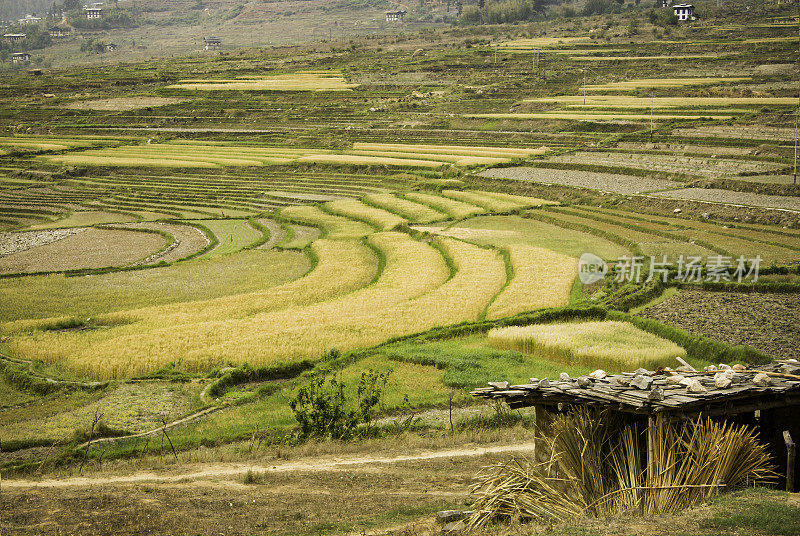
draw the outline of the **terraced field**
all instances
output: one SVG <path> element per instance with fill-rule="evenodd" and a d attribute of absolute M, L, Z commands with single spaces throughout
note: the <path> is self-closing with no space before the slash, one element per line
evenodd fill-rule
<path fill-rule="evenodd" d="M 262 147 L 246 145 L 215 143 L 195 143 L 186 141 L 160 144 L 130 145 L 106 149 L 88 150 L 74 153 L 40 156 L 43 161 L 62 164 L 104 166 L 208 168 L 232 166 L 260 166 L 295 163 L 326 163 L 423 167 L 437 167 L 448 164 L 469 165 L 489 165 L 546 153 L 548 149 L 544 147 L 535 149 L 515 148 L 394 144 L 355 143 L 352 148 L 339 151 L 309 148 L 301 149 L 290 147 Z"/>
<path fill-rule="evenodd" d="M 348 83 L 340 72 L 330 71 L 300 71 L 298 72 L 279 75 L 257 77 L 229 79 L 196 79 L 184 80 L 167 87 L 173 89 L 204 91 L 346 91 L 358 86 L 358 84 Z"/>

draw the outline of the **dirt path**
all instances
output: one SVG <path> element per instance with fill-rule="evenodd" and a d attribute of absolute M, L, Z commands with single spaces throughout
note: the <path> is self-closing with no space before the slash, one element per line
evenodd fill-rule
<path fill-rule="evenodd" d="M 352 455 L 336 457 L 332 456 L 322 456 L 266 465 L 257 465 L 241 463 L 225 463 L 194 465 L 189 472 L 160 474 L 152 472 L 139 472 L 122 476 L 114 476 L 80 477 L 34 481 L 30 480 L 3 480 L 2 485 L 4 489 L 57 488 L 80 488 L 112 484 L 163 483 L 171 483 L 213 479 L 227 480 L 243 476 L 249 471 L 260 473 L 315 472 L 337 470 L 350 466 L 373 464 L 393 464 L 411 461 L 432 460 L 447 458 L 475 457 L 490 454 L 521 452 L 532 452 L 536 446 L 534 442 L 516 444 L 431 451 L 423 451 L 413 454 L 393 456 Z"/>

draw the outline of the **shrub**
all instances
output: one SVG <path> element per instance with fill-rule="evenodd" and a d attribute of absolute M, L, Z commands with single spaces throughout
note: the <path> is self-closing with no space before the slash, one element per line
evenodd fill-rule
<path fill-rule="evenodd" d="M 356 398 L 352 401 L 348 401 L 345 382 L 340 378 L 321 375 L 315 377 L 305 386 L 299 389 L 297 396 L 289 403 L 301 428 L 300 438 L 318 437 L 336 439 L 346 439 L 355 434 L 358 427 L 364 425 L 368 431 L 372 423 L 373 411 L 379 404 L 391 371 L 384 374 L 370 369 L 363 372 L 357 387 Z"/>

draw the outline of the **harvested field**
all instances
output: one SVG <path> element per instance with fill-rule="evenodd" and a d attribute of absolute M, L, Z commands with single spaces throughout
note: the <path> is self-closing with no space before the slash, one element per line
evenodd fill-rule
<path fill-rule="evenodd" d="M 209 244 L 209 239 L 202 230 L 189 224 L 176 223 L 172 222 L 142 222 L 125 224 L 124 227 L 133 229 L 140 228 L 155 230 L 165 232 L 173 236 L 174 240 L 173 244 L 166 250 L 144 260 L 141 264 L 152 264 L 160 262 L 174 262 L 185 258 L 198 252 L 204 248 Z"/>
<path fill-rule="evenodd" d="M 797 343 L 800 339 L 800 294 L 789 294 L 714 292 L 684 289 L 674 296 L 658 304 L 643 310 L 638 314 L 682 329 L 733 345 L 747 344 L 768 355 L 784 358 L 800 359 L 800 347 Z"/>
<path fill-rule="evenodd" d="M 605 56 L 593 55 L 571 56 L 569 59 L 573 61 L 599 62 L 604 61 L 657 61 L 688 60 L 714 60 L 719 58 L 720 56 L 716 54 L 678 54 L 674 55 L 661 55 L 639 56 Z M 563 53 L 576 52 L 568 50 Z"/>
<path fill-rule="evenodd" d="M 82 110 L 117 111 L 127 111 L 144 108 L 157 107 L 186 102 L 186 99 L 170 97 L 140 96 L 132 96 L 130 97 L 124 97 L 104 99 L 78 101 L 66 104 L 64 108 Z"/>
<path fill-rule="evenodd" d="M 652 115 L 640 113 L 620 112 L 561 112 L 557 111 L 534 113 L 489 113 L 463 114 L 463 117 L 471 118 L 520 120 L 547 119 L 577 121 L 606 121 L 629 122 L 640 122 L 653 120 L 657 122 L 674 120 L 678 119 L 683 120 L 711 119 L 718 120 L 733 119 L 733 115 L 722 113 L 718 110 L 712 110 L 708 113 L 698 114 L 670 114 L 660 113 Z"/>
<path fill-rule="evenodd" d="M 666 198 L 708 202 L 767 208 L 773 208 L 800 212 L 800 197 L 792 196 L 783 196 L 731 191 L 720 189 L 687 188 L 685 189 L 653 193 L 653 195 Z"/>
<path fill-rule="evenodd" d="M 69 149 L 107 145 L 108 144 L 117 144 L 121 141 L 125 140 L 124 138 L 92 137 L 57 137 L 35 136 L 0 136 L 0 154 L 12 151 L 30 152 L 49 151 L 61 151 Z"/>
<path fill-rule="evenodd" d="M 748 77 L 686 77 L 684 78 L 664 78 L 636 79 L 603 84 L 586 85 L 586 91 L 609 91 L 620 90 L 624 91 L 640 89 L 659 88 L 667 88 L 727 84 L 737 82 L 744 82 L 752 79 Z"/>
<path fill-rule="evenodd" d="M 649 109 L 653 107 L 657 109 L 664 108 L 693 108 L 699 106 L 719 106 L 723 107 L 740 106 L 792 106 L 797 103 L 797 99 L 790 97 L 694 97 L 690 96 L 672 97 L 646 97 L 619 95 L 593 95 L 576 95 L 525 99 L 524 102 L 545 103 L 554 103 L 568 105 L 579 105 L 589 107 L 603 107 Z"/>
<path fill-rule="evenodd" d="M 69 229 L 57 229 L 46 231 L 24 231 L 18 232 L 0 233 L 0 256 L 9 255 L 30 249 L 46 245 L 82 232 L 87 230 L 84 228 L 71 228 Z"/>
<path fill-rule="evenodd" d="M 144 382 L 120 385 L 103 394 L 102 398 L 96 400 L 88 399 L 85 404 L 60 412 L 58 407 L 51 407 L 52 413 L 48 415 L 46 411 L 29 412 L 24 408 L 14 410 L 4 411 L 0 417 L 0 434 L 7 440 L 21 440 L 43 438 L 62 441 L 69 440 L 77 428 L 87 428 L 91 423 L 95 410 L 102 411 L 104 423 L 115 429 L 126 430 L 133 433 L 149 430 L 157 427 L 161 424 L 160 417 L 166 415 L 177 418 L 189 413 L 197 407 L 199 400 L 195 398 L 199 389 L 196 384 L 186 383 L 155 383 Z"/>
<path fill-rule="evenodd" d="M 245 295 L 284 285 L 304 276 L 310 269 L 309 259 L 302 253 L 294 251 L 270 251 L 258 250 L 241 252 L 233 256 L 224 256 L 211 259 L 180 263 L 148 270 L 122 271 L 84 277 L 65 277 L 61 274 L 9 279 L 3 281 L 4 307 L 0 308 L 0 322 L 42 318 L 94 318 L 105 313 L 191 302 L 198 303 L 228 296 Z"/>
<path fill-rule="evenodd" d="M 74 211 L 65 218 L 50 222 L 36 225 L 31 227 L 33 229 L 46 229 L 70 227 L 84 227 L 102 224 L 131 222 L 136 220 L 137 218 L 131 215 L 112 212 L 100 211 Z"/>
<path fill-rule="evenodd" d="M 630 142 L 620 142 L 616 144 L 616 148 L 632 152 L 661 152 L 671 154 L 698 154 L 721 155 L 746 156 L 756 155 L 760 150 L 748 147 L 733 147 L 719 146 L 691 145 L 676 143 L 652 143 Z M 746 178 L 742 176 L 742 181 Z"/>
<path fill-rule="evenodd" d="M 167 242 L 164 237 L 156 234 L 122 230 L 110 230 L 91 228 L 51 243 L 8 255 L 0 258 L 0 273 L 26 273 L 58 271 L 87 268 L 99 268 L 111 266 L 126 266 L 142 259 L 164 247 Z"/>
<path fill-rule="evenodd" d="M 520 312 L 549 307 L 559 307 L 569 303 L 571 289 L 577 275 L 577 258 L 562 255 L 549 250 L 520 244 L 507 246 L 513 271 L 513 277 L 507 286 L 487 309 L 485 318 L 494 319 L 509 316 Z"/>
<path fill-rule="evenodd" d="M 785 165 L 760 161 L 739 160 L 693 156 L 650 154 L 645 155 L 630 153 L 606 152 L 592 152 L 571 153 L 547 158 L 547 162 L 590 165 L 601 166 L 613 168 L 630 168 L 693 176 L 719 177 L 724 175 L 733 176 L 742 173 L 766 173 L 785 168 Z"/>
<path fill-rule="evenodd" d="M 681 188 L 686 186 L 679 182 L 657 179 L 615 174 L 573 170 L 567 170 L 526 167 L 509 167 L 485 170 L 479 174 L 486 177 L 518 180 L 593 189 L 609 192 L 627 194 Z"/>
<path fill-rule="evenodd" d="M 179 89 L 209 91 L 348 91 L 359 85 L 347 82 L 339 71 L 300 71 L 295 73 L 263 77 L 225 79 L 183 80 L 179 83 L 167 87 L 171 89 Z"/>
<path fill-rule="evenodd" d="M 691 128 L 681 128 L 673 130 L 673 135 L 689 137 L 728 138 L 739 140 L 763 140 L 772 142 L 783 141 L 793 141 L 795 136 L 795 132 L 794 128 L 784 127 L 775 127 L 759 125 L 705 125 Z"/>

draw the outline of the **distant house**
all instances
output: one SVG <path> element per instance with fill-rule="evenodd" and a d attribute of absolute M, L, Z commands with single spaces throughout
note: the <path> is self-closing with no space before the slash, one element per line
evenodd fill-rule
<path fill-rule="evenodd" d="M 62 27 L 58 26 L 53 26 L 48 29 L 49 35 L 53 38 L 61 38 L 69 36 L 70 32 L 69 28 Z"/>
<path fill-rule="evenodd" d="M 204 37 L 204 46 L 205 50 L 213 50 L 221 48 L 221 38 L 214 36 L 210 36 L 208 37 Z"/>
<path fill-rule="evenodd" d="M 31 59 L 31 55 L 28 53 L 21 52 L 17 53 L 11 53 L 11 60 L 12 64 L 25 64 L 29 63 Z"/>
<path fill-rule="evenodd" d="M 105 45 L 105 51 L 108 52 L 112 52 L 117 50 L 117 45 L 113 43 L 109 43 Z"/>
<path fill-rule="evenodd" d="M 88 20 L 95 20 L 103 18 L 103 8 L 99 7 L 85 7 L 84 11 Z"/>
<path fill-rule="evenodd" d="M 696 17 L 694 13 L 694 6 L 691 4 L 677 4 L 672 6 L 675 15 L 679 21 L 689 21 L 696 20 Z"/>
<path fill-rule="evenodd" d="M 656 5 L 662 8 L 666 8 L 670 7 L 672 0 L 657 0 Z"/>
<path fill-rule="evenodd" d="M 22 33 L 9 33 L 3 35 L 3 38 L 12 42 L 17 42 L 21 41 L 26 38 L 26 34 Z"/>
<path fill-rule="evenodd" d="M 42 21 L 42 18 L 30 15 L 31 14 L 26 14 L 24 18 L 18 20 L 17 22 L 22 25 L 33 24 L 37 24 Z"/>
<path fill-rule="evenodd" d="M 391 11 L 386 13 L 386 22 L 402 22 L 407 11 L 403 10 L 399 10 L 395 11 Z"/>

